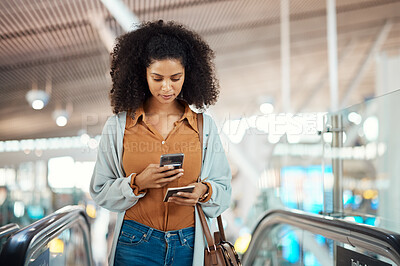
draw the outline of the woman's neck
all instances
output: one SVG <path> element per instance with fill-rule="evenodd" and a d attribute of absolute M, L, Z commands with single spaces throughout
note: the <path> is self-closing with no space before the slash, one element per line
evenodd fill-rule
<path fill-rule="evenodd" d="M 162 104 L 152 97 L 148 99 L 147 99 L 143 106 L 145 113 L 151 115 L 157 114 L 160 115 L 171 115 L 182 114 L 184 111 L 184 107 L 178 100 L 174 100 L 174 101 L 168 104 Z"/>

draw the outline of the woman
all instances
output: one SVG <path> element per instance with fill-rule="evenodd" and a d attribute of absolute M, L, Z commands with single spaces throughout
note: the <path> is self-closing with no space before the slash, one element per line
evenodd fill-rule
<path fill-rule="evenodd" d="M 196 203 L 200 203 L 204 212 L 209 219 L 218 216 L 229 207 L 231 188 L 231 172 L 214 122 L 211 117 L 204 115 L 203 130 L 203 146 L 200 143 L 197 114 L 190 109 L 189 104 L 201 109 L 215 103 L 219 92 L 212 61 L 214 54 L 207 44 L 195 33 L 175 23 L 159 21 L 144 23 L 135 31 L 126 34 L 118 38 L 112 55 L 111 74 L 113 84 L 110 94 L 114 115 L 109 118 L 104 127 L 99 147 L 97 160 L 90 186 L 91 197 L 101 206 L 118 213 L 113 242 L 109 261 L 109 265 L 203 265 L 205 243 L 199 217 L 195 210 Z M 159 166 L 160 155 L 173 153 L 184 153 L 183 169 L 174 169 Z M 187 186 L 194 185 L 194 190 L 190 193 L 182 193 L 163 203 L 163 198 L 167 188 Z"/>

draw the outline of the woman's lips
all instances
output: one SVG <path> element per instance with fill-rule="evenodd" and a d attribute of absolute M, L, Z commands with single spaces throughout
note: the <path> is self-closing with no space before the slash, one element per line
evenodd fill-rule
<path fill-rule="evenodd" d="M 162 98 L 166 100 L 170 99 L 173 95 L 161 95 Z"/>

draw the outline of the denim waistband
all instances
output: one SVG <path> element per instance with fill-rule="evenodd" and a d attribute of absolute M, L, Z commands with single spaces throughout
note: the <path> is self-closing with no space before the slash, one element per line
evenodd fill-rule
<path fill-rule="evenodd" d="M 183 243 L 185 242 L 185 238 L 189 236 L 194 235 L 195 233 L 194 227 L 190 227 L 178 230 L 168 231 L 161 231 L 137 222 L 132 220 L 124 220 L 123 225 L 124 226 L 132 227 L 133 228 L 145 234 L 147 239 L 151 237 L 155 237 L 159 239 L 179 240 Z"/>

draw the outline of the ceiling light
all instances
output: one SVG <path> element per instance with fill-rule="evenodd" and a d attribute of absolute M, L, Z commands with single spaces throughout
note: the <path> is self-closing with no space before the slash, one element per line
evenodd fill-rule
<path fill-rule="evenodd" d="M 84 129 L 80 129 L 78 132 L 78 136 L 80 136 L 80 140 L 82 144 L 87 145 L 88 145 L 88 143 L 91 138 L 87 133 L 88 132 Z"/>
<path fill-rule="evenodd" d="M 88 144 L 89 140 L 91 139 L 89 135 L 87 133 L 83 133 L 80 137 L 81 142 L 85 145 Z"/>
<path fill-rule="evenodd" d="M 36 81 L 33 81 L 31 90 L 27 92 L 26 97 L 26 99 L 33 109 L 37 110 L 41 110 L 42 109 L 46 106 L 49 101 L 52 88 L 52 83 L 50 78 L 46 78 L 45 90 L 40 90 L 38 89 L 38 85 Z"/>
<path fill-rule="evenodd" d="M 348 114 L 348 120 L 353 123 L 357 125 L 359 125 L 361 123 L 362 119 L 361 115 L 355 112 L 352 112 Z"/>
<path fill-rule="evenodd" d="M 265 114 L 271 114 L 274 110 L 274 98 L 270 96 L 266 95 L 259 95 L 257 99 L 257 103 L 259 104 L 259 108 L 262 113 Z"/>
<path fill-rule="evenodd" d="M 38 90 L 32 89 L 26 94 L 26 99 L 33 109 L 38 110 L 44 109 L 42 108 L 47 105 L 48 102 L 50 97 L 48 93 L 42 90 Z"/>
<path fill-rule="evenodd" d="M 67 103 L 65 109 L 60 108 L 60 107 L 59 103 L 58 106 L 54 112 L 53 110 L 52 116 L 58 126 L 62 127 L 66 125 L 71 114 L 73 109 L 72 104 L 73 103 Z"/>
<path fill-rule="evenodd" d="M 62 127 L 66 125 L 68 121 L 69 117 L 69 113 L 65 110 L 59 109 L 53 112 L 53 118 L 56 122 L 56 124 L 60 127 Z"/>
<path fill-rule="evenodd" d="M 98 143 L 96 139 L 92 138 L 90 138 L 88 142 L 88 144 L 89 148 L 94 149 L 96 149 L 98 145 Z"/>
<path fill-rule="evenodd" d="M 262 103 L 260 106 L 260 111 L 264 114 L 271 114 L 273 112 L 274 108 L 275 107 L 271 104 L 273 103 Z"/>
<path fill-rule="evenodd" d="M 378 139 L 379 133 L 379 122 L 377 117 L 375 116 L 371 116 L 366 119 L 363 124 L 363 129 L 365 136 L 368 141 L 374 141 Z"/>

